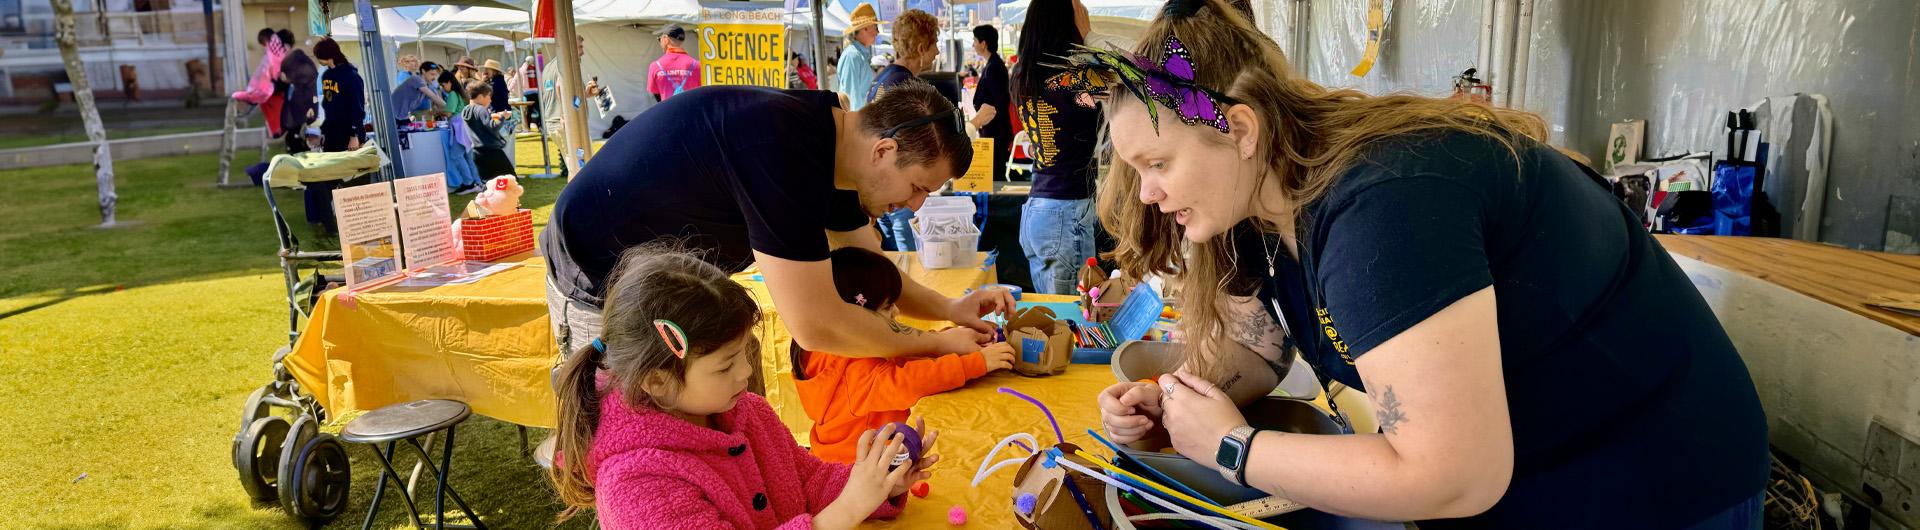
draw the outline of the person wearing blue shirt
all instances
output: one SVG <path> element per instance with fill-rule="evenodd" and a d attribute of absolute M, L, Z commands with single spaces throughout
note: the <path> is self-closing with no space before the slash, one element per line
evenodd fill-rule
<path fill-rule="evenodd" d="M 853 11 L 847 32 L 851 41 L 838 60 L 838 74 L 833 89 L 846 97 L 848 110 L 857 110 L 866 105 L 871 98 L 874 73 L 870 65 L 873 54 L 872 47 L 878 36 L 878 20 L 872 4 L 862 3 Z"/>

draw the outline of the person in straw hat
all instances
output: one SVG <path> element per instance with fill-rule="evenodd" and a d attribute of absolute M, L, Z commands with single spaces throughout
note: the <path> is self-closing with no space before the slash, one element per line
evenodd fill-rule
<path fill-rule="evenodd" d="M 490 107 L 493 112 L 508 112 L 511 108 L 507 97 L 508 91 L 505 72 L 500 62 L 494 59 L 488 59 L 483 64 L 482 78 L 488 83 L 496 96 L 492 98 Z"/>
<path fill-rule="evenodd" d="M 872 47 L 878 35 L 879 23 L 874 6 L 869 3 L 860 3 L 851 14 L 849 25 L 846 31 L 850 41 L 842 53 L 838 62 L 840 70 L 833 89 L 847 98 L 848 110 L 858 110 L 870 100 L 874 71 L 870 66 L 873 55 Z"/>
<path fill-rule="evenodd" d="M 458 86 L 464 87 L 468 83 L 477 79 L 476 73 L 478 69 L 470 56 L 462 56 L 454 63 L 455 69 L 454 74 L 459 83 Z"/>

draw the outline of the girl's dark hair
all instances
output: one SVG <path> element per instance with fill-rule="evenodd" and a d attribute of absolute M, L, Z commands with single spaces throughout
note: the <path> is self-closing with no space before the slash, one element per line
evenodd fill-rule
<path fill-rule="evenodd" d="M 269 40 L 276 36 L 277 34 L 275 30 L 271 28 L 262 28 L 257 34 L 256 39 L 258 43 L 264 46 L 269 42 Z"/>
<path fill-rule="evenodd" d="M 860 247 L 844 247 L 831 252 L 829 256 L 835 288 L 843 301 L 871 310 L 878 310 L 894 305 L 902 294 L 903 285 L 899 270 L 891 261 L 881 254 Z"/>
<path fill-rule="evenodd" d="M 459 84 L 457 75 L 453 72 L 443 71 L 438 77 L 437 82 L 446 85 L 451 86 L 454 91 L 459 91 L 463 88 Z M 463 93 L 461 97 L 466 97 Z"/>
<path fill-rule="evenodd" d="M 297 45 L 297 42 L 294 37 L 294 34 L 288 29 L 283 28 L 276 31 L 276 36 L 279 37 L 283 44 L 289 47 L 293 47 Z"/>
<path fill-rule="evenodd" d="M 896 304 L 902 293 L 903 287 L 900 270 L 885 256 L 867 249 L 856 247 L 844 247 L 833 251 L 829 255 L 834 285 L 841 299 L 847 303 L 860 306 L 865 309 L 877 311 Z M 790 347 L 790 358 L 794 377 L 798 380 L 805 380 L 808 376 L 804 372 L 806 351 L 795 341 Z"/>
<path fill-rule="evenodd" d="M 1015 101 L 1041 97 L 1044 93 L 1043 84 L 1047 79 L 1060 72 L 1057 64 L 1064 62 L 1064 57 L 1073 53 L 1073 46 L 1085 44 L 1076 23 L 1072 0 L 1033 0 L 1029 8 L 1024 25 L 1021 29 L 1017 52 L 1020 59 L 1010 72 L 1010 83 Z"/>
<path fill-rule="evenodd" d="M 557 451 L 568 459 L 566 466 L 555 465 L 549 474 L 568 509 L 559 516 L 564 521 L 581 509 L 594 507 L 595 490 L 589 474 L 589 454 L 600 416 L 602 393 L 596 377 L 604 372 L 608 391 L 619 390 L 623 405 L 635 408 L 655 406 L 641 384 L 649 374 L 664 373 L 677 384 L 684 381 L 686 366 L 723 345 L 750 334 L 760 322 L 760 309 L 747 288 L 731 279 L 726 273 L 687 250 L 676 240 L 646 244 L 626 251 L 610 276 L 603 307 L 603 328 L 599 338 L 606 351 L 590 346 L 579 349 L 563 362 L 557 391 L 558 409 Z M 671 321 L 683 331 L 688 344 L 685 358 L 677 358 L 654 325 L 656 319 Z M 748 344 L 755 366 L 758 370 L 758 344 Z"/>
<path fill-rule="evenodd" d="M 337 42 L 333 38 L 323 38 L 313 45 L 313 58 L 331 61 L 337 66 L 346 65 L 351 64 L 341 50 Z"/>

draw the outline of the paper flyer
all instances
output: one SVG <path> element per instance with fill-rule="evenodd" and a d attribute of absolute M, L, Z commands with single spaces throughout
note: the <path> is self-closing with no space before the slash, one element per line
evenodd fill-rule
<path fill-rule="evenodd" d="M 432 266 L 413 274 L 398 284 L 402 287 L 434 287 L 448 285 L 461 285 L 474 283 L 490 275 L 516 267 L 520 263 L 493 263 L 473 261 L 463 261 Z"/>
<path fill-rule="evenodd" d="M 335 212 L 339 223 L 339 236 L 346 268 L 347 284 L 350 289 L 400 273 L 401 256 L 393 198 L 387 185 L 373 184 L 337 189 L 333 191 Z"/>
<path fill-rule="evenodd" d="M 975 154 L 971 164 L 963 175 L 953 181 L 953 190 L 963 192 L 991 192 L 994 178 L 991 174 L 993 166 L 994 139 L 990 138 L 973 139 L 973 150 Z"/>
<path fill-rule="evenodd" d="M 410 269 L 435 265 L 454 259 L 456 252 L 451 224 L 452 219 L 444 174 L 431 174 L 395 180 L 394 186 L 398 194 L 398 217 L 401 240 L 405 253 L 404 267 Z"/>

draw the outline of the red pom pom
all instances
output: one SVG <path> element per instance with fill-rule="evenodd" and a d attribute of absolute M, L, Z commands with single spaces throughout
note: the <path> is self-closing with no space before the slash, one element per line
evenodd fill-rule
<path fill-rule="evenodd" d="M 910 493 L 915 496 L 921 498 L 926 498 L 930 492 L 930 484 L 924 481 L 916 483 L 910 487 Z"/>

